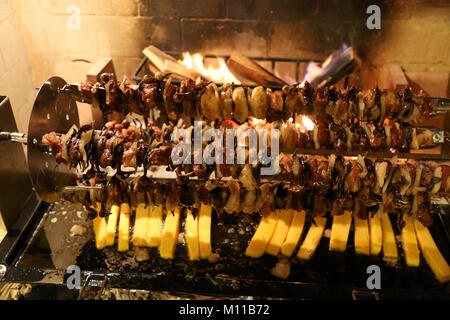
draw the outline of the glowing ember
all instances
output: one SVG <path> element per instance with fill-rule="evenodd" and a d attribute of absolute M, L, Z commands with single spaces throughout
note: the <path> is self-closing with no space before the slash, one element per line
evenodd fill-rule
<path fill-rule="evenodd" d="M 189 52 L 185 52 L 183 55 L 183 60 L 179 60 L 178 62 L 186 66 L 188 69 L 196 71 L 202 74 L 206 78 L 218 83 L 233 83 L 238 84 L 240 83 L 229 70 L 224 60 L 220 58 L 216 58 L 216 60 L 206 68 L 203 62 L 203 57 L 200 53 L 196 53 L 191 56 Z"/>

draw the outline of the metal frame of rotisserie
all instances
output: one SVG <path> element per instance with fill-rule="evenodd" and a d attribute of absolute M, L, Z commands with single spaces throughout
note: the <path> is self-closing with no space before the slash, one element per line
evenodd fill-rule
<path fill-rule="evenodd" d="M 387 299 L 392 298 L 411 298 L 415 299 L 434 298 L 449 299 L 448 290 L 437 291 L 418 289 L 403 289 L 395 284 L 390 288 L 386 288 L 376 292 L 347 285 L 341 285 L 322 283 L 308 283 L 287 281 L 265 280 L 255 280 L 215 277 L 213 282 L 210 277 L 198 276 L 188 280 L 184 277 L 178 276 L 169 276 L 160 273 L 108 272 L 108 270 L 83 270 L 82 275 L 82 284 L 87 284 L 91 286 L 102 286 L 106 276 L 109 287 L 133 289 L 144 289 L 160 291 L 186 292 L 224 296 L 236 296 L 249 295 L 259 297 L 278 297 L 296 299 L 355 299 L 369 295 L 370 297 Z M 26 207 L 19 212 L 12 230 L 0 244 L 0 262 L 4 267 L 0 273 L 0 280 L 10 282 L 64 285 L 67 275 L 65 270 L 33 268 L 24 268 L 18 265 L 30 244 L 40 229 L 46 216 L 47 204 L 43 202 L 37 202 L 32 206 Z M 433 229 L 433 235 L 438 242 L 447 241 L 450 227 L 448 214 L 441 211 L 435 212 L 435 225 Z M 426 154 L 409 154 L 405 156 L 420 159 L 429 159 L 444 160 L 449 159 L 447 154 L 437 156 Z M 319 150 L 309 150 L 314 154 L 329 154 L 329 151 Z M 448 256 L 448 252 L 444 252 L 444 256 Z M 450 126 L 449 120 L 445 126 Z M 447 146 L 442 150 L 448 150 Z"/>

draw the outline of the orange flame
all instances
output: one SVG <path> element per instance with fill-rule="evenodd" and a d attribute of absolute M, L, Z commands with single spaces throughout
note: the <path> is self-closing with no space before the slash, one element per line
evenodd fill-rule
<path fill-rule="evenodd" d="M 223 58 L 218 58 L 210 64 L 205 68 L 203 61 L 203 57 L 200 53 L 196 53 L 192 55 L 188 52 L 183 52 L 183 60 L 179 60 L 178 62 L 186 66 L 188 69 L 196 71 L 202 74 L 206 78 L 218 83 L 233 83 L 238 84 L 240 83 L 230 71 L 227 66 Z"/>
<path fill-rule="evenodd" d="M 302 131 L 300 132 L 310 131 L 314 130 L 315 125 L 313 121 L 307 116 L 303 115 L 298 115 L 300 116 L 296 116 L 296 121 L 295 125 Z"/>
<path fill-rule="evenodd" d="M 304 125 L 308 131 L 314 130 L 315 125 L 313 121 L 308 117 L 303 115 L 302 117 L 302 121 Z"/>
<path fill-rule="evenodd" d="M 252 126 L 256 127 L 260 125 L 265 125 L 267 123 L 266 119 L 259 119 L 255 117 L 249 116 L 249 122 Z"/>

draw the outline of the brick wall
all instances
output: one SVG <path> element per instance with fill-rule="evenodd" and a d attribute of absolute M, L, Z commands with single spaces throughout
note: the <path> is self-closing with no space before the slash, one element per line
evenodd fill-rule
<path fill-rule="evenodd" d="M 131 74 L 142 57 L 141 50 L 150 43 L 166 50 L 227 54 L 236 49 L 245 55 L 322 59 L 346 42 L 356 48 L 366 64 L 379 65 L 389 62 L 396 62 L 408 71 L 423 71 L 450 72 L 450 15 L 449 0 L 397 0 L 371 1 L 349 0 L 183 0 L 15 0 L 19 8 L 22 33 L 25 40 L 34 86 L 38 86 L 50 76 L 57 74 L 69 81 L 76 81 L 83 77 L 91 62 L 101 57 L 112 57 L 118 74 Z M 382 17 L 381 30 L 367 30 L 366 25 L 366 7 L 371 4 L 379 4 Z M 68 29 L 67 23 L 71 16 L 66 9 L 75 4 L 80 10 L 80 29 Z M 21 82 L 25 78 L 17 75 L 14 81 Z"/>
<path fill-rule="evenodd" d="M 4 95 L 9 97 L 11 102 L 19 130 L 26 132 L 28 127 L 28 121 L 35 93 L 31 79 L 31 71 L 28 63 L 26 50 L 19 22 L 18 8 L 14 2 L 4 0 L 0 2 L 0 95 Z"/>
<path fill-rule="evenodd" d="M 289 0 L 274 1 L 268 0 L 124 0 L 36 0 L 21 0 L 25 35 L 33 66 L 39 64 L 49 71 L 54 67 L 47 63 L 57 58 L 85 58 L 89 60 L 99 56 L 109 55 L 116 58 L 119 70 L 127 72 L 141 56 L 141 49 L 151 43 L 167 50 L 186 50 L 225 54 L 235 49 L 250 55 L 263 55 L 281 57 L 295 57 L 322 58 L 345 42 L 353 45 L 364 55 L 370 52 L 374 61 L 394 61 L 420 68 L 442 69 L 449 70 L 450 58 L 449 47 L 450 9 L 447 1 L 406 0 L 394 1 L 305 0 L 301 1 Z M 375 31 L 365 28 L 366 7 L 374 3 L 380 4 L 382 16 L 382 29 Z M 68 17 L 67 8 L 75 3 L 81 10 L 81 29 L 68 31 L 66 24 Z"/>

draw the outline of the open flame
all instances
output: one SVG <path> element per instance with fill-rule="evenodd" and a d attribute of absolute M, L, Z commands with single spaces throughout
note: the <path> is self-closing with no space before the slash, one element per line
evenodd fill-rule
<path fill-rule="evenodd" d="M 251 116 L 249 116 L 249 123 L 253 126 L 255 127 L 261 124 L 263 125 L 267 123 L 266 119 L 259 119 L 255 117 Z"/>
<path fill-rule="evenodd" d="M 183 60 L 179 60 L 178 62 L 186 66 L 188 69 L 196 71 L 202 74 L 206 78 L 218 83 L 230 83 L 241 84 L 230 71 L 228 68 L 224 59 L 217 57 L 214 63 L 209 64 L 206 68 L 203 62 L 203 57 L 200 53 L 196 53 L 192 55 L 188 52 L 183 52 Z"/>
<path fill-rule="evenodd" d="M 356 61 L 356 66 L 358 60 L 354 55 L 353 49 L 344 43 L 341 48 L 331 53 L 323 63 L 321 64 L 314 62 L 309 62 L 307 68 L 306 73 L 300 86 L 303 87 L 306 80 L 315 87 L 324 85 L 333 74 L 336 74 L 336 70 L 348 65 L 352 61 Z M 320 83 L 317 81 L 321 81 Z"/>
<path fill-rule="evenodd" d="M 314 130 L 315 125 L 313 121 L 308 117 L 304 115 L 302 117 L 303 126 L 304 125 L 308 131 Z"/>
<path fill-rule="evenodd" d="M 302 88 L 306 80 L 307 81 L 311 83 L 317 76 L 319 76 L 322 71 L 323 68 L 317 63 L 315 62 L 310 62 L 307 67 L 306 73 L 302 82 Z"/>
<path fill-rule="evenodd" d="M 296 126 L 298 126 L 302 132 L 315 130 L 314 129 L 315 125 L 313 121 L 307 116 L 303 115 L 299 115 L 298 118 L 296 115 Z"/>

